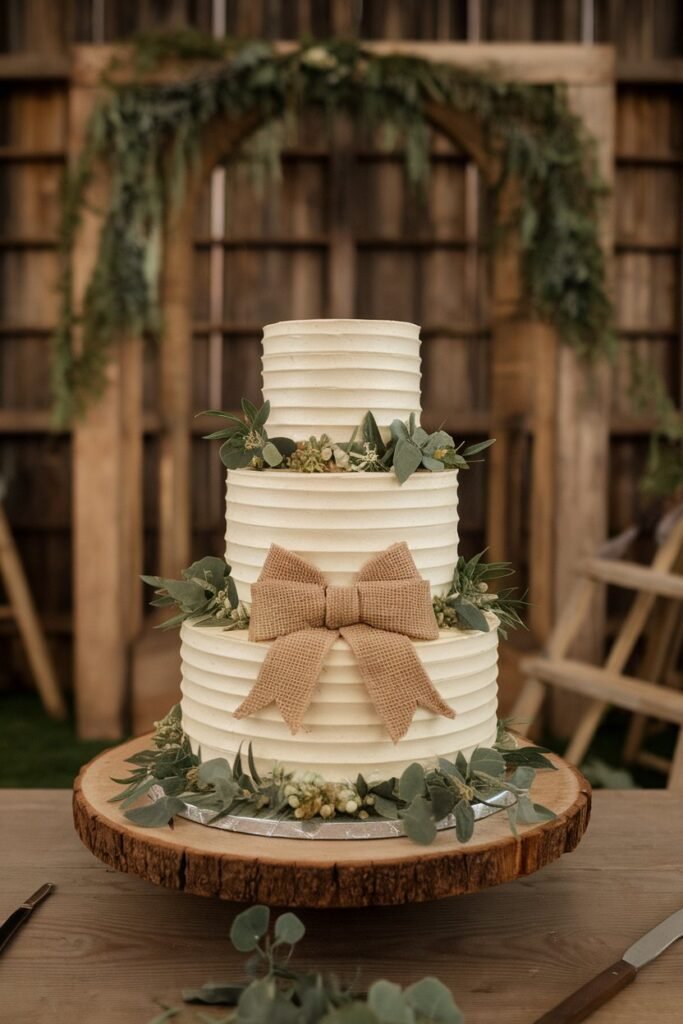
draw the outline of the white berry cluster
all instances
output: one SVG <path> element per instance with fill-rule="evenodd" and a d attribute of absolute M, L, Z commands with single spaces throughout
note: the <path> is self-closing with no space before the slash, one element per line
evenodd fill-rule
<path fill-rule="evenodd" d="M 284 796 L 296 819 L 305 820 L 318 816 L 324 819 L 330 819 L 341 813 L 364 820 L 369 817 L 369 810 L 374 804 L 374 798 L 371 793 L 362 798 L 354 784 L 326 782 L 322 776 L 313 772 L 307 772 L 291 780 L 284 786 Z"/>

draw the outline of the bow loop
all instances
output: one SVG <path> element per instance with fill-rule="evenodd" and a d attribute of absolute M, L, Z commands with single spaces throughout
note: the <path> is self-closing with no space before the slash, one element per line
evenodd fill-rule
<path fill-rule="evenodd" d="M 324 588 L 319 585 L 310 583 L 292 583 L 285 580 L 269 579 L 260 581 L 252 585 L 252 601 L 249 628 L 249 636 L 252 641 L 267 641 L 308 628 L 325 627 L 326 604 Z"/>
<path fill-rule="evenodd" d="M 385 582 L 377 580 L 357 583 L 357 588 L 360 599 L 360 617 L 356 621 L 377 629 L 404 635 L 413 639 L 430 640 L 438 639 L 439 632 L 431 601 L 431 589 L 428 582 L 418 577 L 417 579 L 389 580 Z"/>

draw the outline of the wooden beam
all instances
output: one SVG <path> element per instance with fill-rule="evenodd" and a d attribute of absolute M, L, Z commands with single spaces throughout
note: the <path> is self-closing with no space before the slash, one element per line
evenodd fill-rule
<path fill-rule="evenodd" d="M 571 593 L 577 560 L 597 551 L 607 534 L 607 504 L 609 489 L 609 461 L 610 369 L 605 365 L 588 368 L 584 360 L 565 344 L 558 347 L 555 463 L 556 467 L 554 530 L 555 549 L 553 599 L 555 609 L 561 608 Z M 608 189 L 612 189 L 614 169 L 615 93 L 614 82 L 600 84 L 570 85 L 567 92 L 569 103 L 595 142 L 598 167 Z M 596 590 L 590 614 L 569 653 L 590 662 L 601 658 L 604 643 L 605 595 Z M 585 710 L 581 699 L 562 696 L 553 698 L 552 725 L 559 735 L 571 735 Z M 600 206 L 600 238 L 606 258 L 608 279 L 611 284 L 614 230 L 612 201 L 608 197 Z"/>
<path fill-rule="evenodd" d="M 46 81 L 67 82 L 70 72 L 70 65 L 68 57 L 58 53 L 42 52 L 38 53 L 28 52 L 13 52 L 0 55 L 0 80 L 9 81 Z"/>
<path fill-rule="evenodd" d="M 678 84 L 683 83 L 683 60 L 679 59 L 659 59 L 639 60 L 620 59 L 616 66 L 616 76 L 619 83 L 630 84 Z"/>
<path fill-rule="evenodd" d="M 456 64 L 464 69 L 489 71 L 497 77 L 534 84 L 546 84 L 560 82 L 567 84 L 604 84 L 614 80 L 614 52 L 611 46 L 589 46 L 559 43 L 534 43 L 532 49 L 528 43 L 461 43 L 415 40 L 361 40 L 361 45 L 370 51 L 379 54 L 402 54 L 439 62 Z M 131 76 L 132 47 L 125 44 L 112 45 L 81 45 L 74 48 L 73 76 L 78 85 L 98 86 L 103 71 L 109 70 L 113 81 L 129 81 Z M 168 62 L 143 77 L 145 82 L 163 82 L 177 79 L 179 74 L 190 77 L 210 67 L 216 68 L 218 61 L 200 61 Z M 299 42 L 279 41 L 274 44 L 276 51 L 285 55 L 300 46 Z M 115 58 L 117 67 L 110 69 Z"/>
<path fill-rule="evenodd" d="M 139 580 L 142 525 L 141 518 L 141 421 L 142 339 L 126 338 L 115 345 L 107 367 L 105 392 L 73 425 L 73 473 L 75 685 L 77 727 L 81 738 L 119 738 L 125 731 L 129 681 L 130 642 L 139 625 L 140 607 Z M 77 307 L 81 303 L 96 258 L 100 227 L 100 211 L 105 208 L 108 183 L 101 168 L 88 195 L 73 260 L 74 298 Z M 80 152 L 89 118 L 98 98 L 98 90 L 76 86 L 69 93 L 69 151 L 73 159 Z"/>
<path fill-rule="evenodd" d="M 532 658 L 522 661 L 522 669 L 535 679 L 594 699 L 598 698 L 612 705 L 677 724 L 683 724 L 683 693 L 594 666 L 570 659 L 550 661 L 544 658 Z"/>
<path fill-rule="evenodd" d="M 672 573 L 664 572 L 637 563 L 595 558 L 581 560 L 577 571 L 597 581 L 629 589 L 642 591 L 683 601 L 683 576 Z"/>
<path fill-rule="evenodd" d="M 67 716 L 67 707 L 59 685 L 41 621 L 40 620 L 3 506 L 0 502 L 0 573 L 10 604 L 0 607 L 2 618 L 13 617 L 23 640 L 26 655 L 45 711 L 53 718 L 63 721 Z"/>

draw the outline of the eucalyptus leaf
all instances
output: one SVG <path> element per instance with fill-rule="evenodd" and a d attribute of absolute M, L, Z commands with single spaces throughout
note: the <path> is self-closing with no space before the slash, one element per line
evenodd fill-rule
<path fill-rule="evenodd" d="M 283 456 L 276 445 L 271 441 L 267 441 L 264 445 L 261 453 L 264 460 L 270 468 L 274 468 L 282 464 L 283 460 Z"/>
<path fill-rule="evenodd" d="M 225 579 L 229 570 L 224 559 L 213 556 L 205 556 L 192 564 L 192 565 L 183 571 L 183 576 L 187 579 L 205 579 L 214 587 L 218 590 L 223 588 Z"/>
<path fill-rule="evenodd" d="M 430 804 L 423 796 L 416 796 L 406 810 L 400 812 L 406 834 L 415 842 L 424 845 L 429 845 L 435 839 L 437 832 L 436 825 L 432 813 Z"/>
<path fill-rule="evenodd" d="M 260 941 L 267 933 L 270 919 L 270 912 L 268 907 L 261 905 L 255 905 L 237 915 L 233 921 L 230 932 L 230 937 L 234 947 L 240 952 L 251 952 L 257 948 Z"/>
<path fill-rule="evenodd" d="M 479 772 L 496 777 L 503 777 L 505 770 L 505 761 L 501 753 L 491 748 L 478 747 L 473 752 L 470 759 L 469 766 L 471 772 Z"/>
<path fill-rule="evenodd" d="M 399 780 L 398 791 L 400 799 L 409 804 L 416 796 L 422 796 L 425 792 L 425 772 L 423 766 L 418 763 L 413 763 L 404 770 Z"/>
<path fill-rule="evenodd" d="M 432 1024 L 464 1024 L 463 1015 L 456 1005 L 449 989 L 440 981 L 433 977 L 426 977 L 407 988 L 405 994 L 408 1002 L 420 1017 L 426 1018 Z"/>
<path fill-rule="evenodd" d="M 284 437 L 277 437 L 273 438 L 269 438 L 269 443 L 275 446 L 282 457 L 286 458 L 296 450 L 296 442 L 290 438 Z"/>
<path fill-rule="evenodd" d="M 252 779 L 257 785 L 261 785 L 263 781 L 256 767 L 253 751 L 253 745 L 250 741 L 248 748 L 248 761 L 249 769 Z"/>
<path fill-rule="evenodd" d="M 487 440 L 473 444 L 464 448 L 462 453 L 465 458 L 478 454 L 492 446 L 495 442 L 495 439 L 487 439 Z"/>
<path fill-rule="evenodd" d="M 373 792 L 374 806 L 374 810 L 380 817 L 392 820 L 398 819 L 399 815 L 398 809 L 395 802 Z"/>
<path fill-rule="evenodd" d="M 380 980 L 373 983 L 368 992 L 367 1001 L 369 1009 L 373 1011 L 379 1024 L 415 1024 L 415 1014 L 406 999 L 400 986 L 385 980 Z"/>
<path fill-rule="evenodd" d="M 168 826 L 173 819 L 185 806 L 184 802 L 176 797 L 165 796 L 139 807 L 125 811 L 125 817 L 133 823 L 142 827 L 153 828 Z"/>
<path fill-rule="evenodd" d="M 458 840 L 462 843 L 467 843 L 471 838 L 474 830 L 475 822 L 474 813 L 470 803 L 466 800 L 462 799 L 455 805 L 456 833 Z"/>
<path fill-rule="evenodd" d="M 445 470 L 444 462 L 426 455 L 422 455 L 422 466 L 427 469 L 433 472 L 439 472 Z"/>
<path fill-rule="evenodd" d="M 241 400 L 241 407 L 246 420 L 253 423 L 258 413 L 256 406 L 247 399 L 243 397 Z"/>
<path fill-rule="evenodd" d="M 394 452 L 393 461 L 393 466 L 397 477 L 400 484 L 404 483 L 420 466 L 422 461 L 422 451 L 412 441 L 401 438 L 397 442 Z"/>
<path fill-rule="evenodd" d="M 552 811 L 540 804 L 534 804 L 528 796 L 524 795 L 518 796 L 517 815 L 517 821 L 521 824 L 534 824 L 543 821 L 553 820 L 556 816 Z"/>
<path fill-rule="evenodd" d="M 524 765 L 517 767 L 509 777 L 507 781 L 509 785 L 524 790 L 528 790 L 535 778 L 535 770 L 529 766 Z"/>
<path fill-rule="evenodd" d="M 251 463 L 255 452 L 233 447 L 227 442 L 221 446 L 219 453 L 221 460 L 226 467 L 233 470 L 247 467 Z"/>
<path fill-rule="evenodd" d="M 407 440 L 409 439 L 409 434 L 406 426 L 400 419 L 395 419 L 390 426 L 390 432 L 393 438 L 397 441 L 402 439 Z"/>
<path fill-rule="evenodd" d="M 302 921 L 294 913 L 288 912 L 279 916 L 275 922 L 274 933 L 276 941 L 292 945 L 296 944 L 304 937 L 306 929 Z"/>
<path fill-rule="evenodd" d="M 483 612 L 472 603 L 464 600 L 459 597 L 453 600 L 448 599 L 453 608 L 461 619 L 465 622 L 466 626 L 471 629 L 483 632 L 489 632 L 490 629 L 489 624 Z"/>
<path fill-rule="evenodd" d="M 375 447 L 378 457 L 382 458 L 386 451 L 386 446 L 383 439 L 375 418 L 372 412 L 368 411 L 365 415 L 362 421 L 360 431 L 362 440 L 371 444 Z"/>
<path fill-rule="evenodd" d="M 456 803 L 457 798 L 452 788 L 442 785 L 428 785 L 428 794 L 432 809 L 432 813 L 436 821 L 439 822 L 449 815 L 452 811 Z"/>

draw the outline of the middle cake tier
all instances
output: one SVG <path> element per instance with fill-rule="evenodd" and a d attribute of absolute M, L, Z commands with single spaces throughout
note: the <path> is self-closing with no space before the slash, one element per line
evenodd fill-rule
<path fill-rule="evenodd" d="M 271 544 L 276 544 L 301 556 L 324 573 L 330 585 L 351 585 L 365 562 L 394 543 L 406 541 L 420 575 L 430 582 L 433 596 L 447 593 L 458 556 L 458 471 L 415 474 L 400 486 L 394 473 L 328 473 L 315 475 L 278 470 L 257 471 L 246 469 L 228 471 L 226 510 L 226 560 L 230 565 L 240 599 L 249 603 L 252 584 L 257 580 Z"/>

